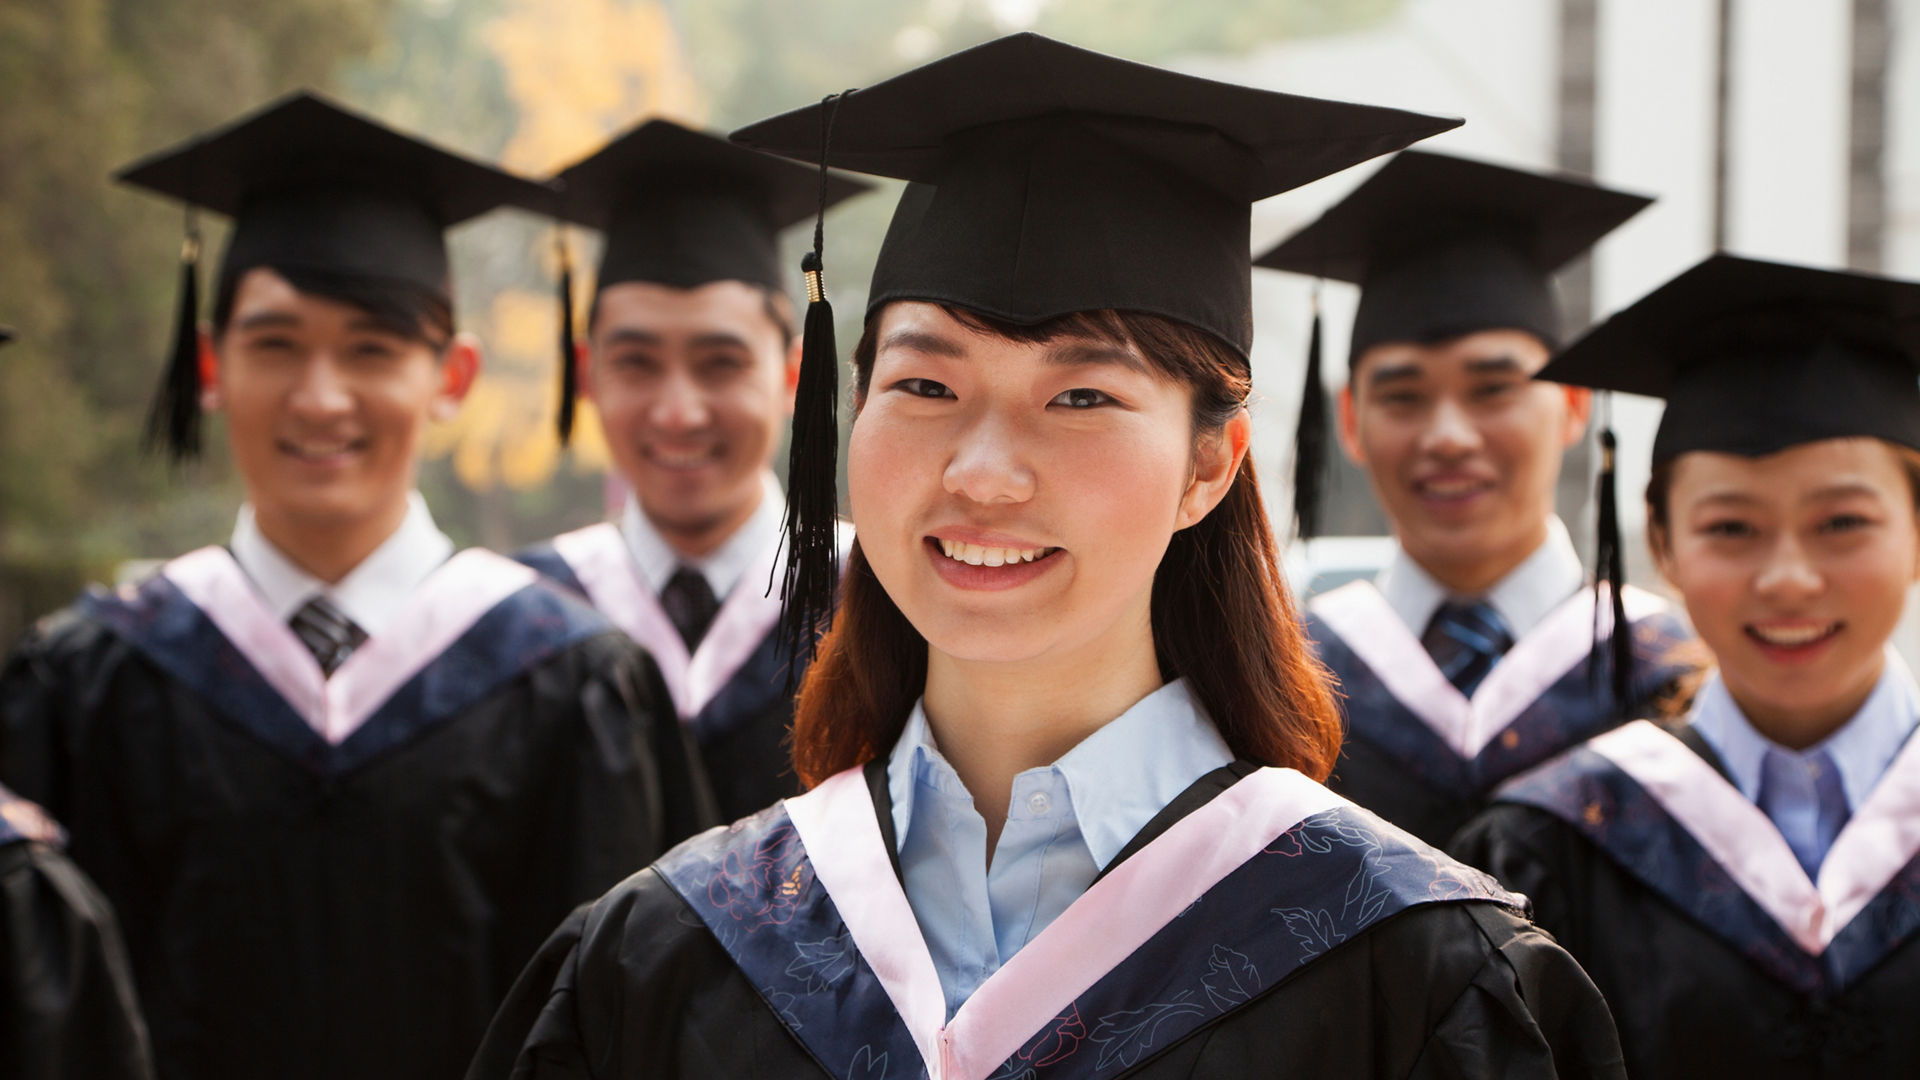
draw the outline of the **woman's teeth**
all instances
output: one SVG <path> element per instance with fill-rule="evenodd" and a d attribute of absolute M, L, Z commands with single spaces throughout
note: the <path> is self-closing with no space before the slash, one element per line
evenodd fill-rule
<path fill-rule="evenodd" d="M 995 567 L 1033 561 L 1051 552 L 1050 548 L 1021 549 L 998 547 L 986 547 L 936 538 L 945 557 L 973 565 Z"/>
<path fill-rule="evenodd" d="M 1838 629 L 1838 623 L 1793 627 L 1773 627 L 1749 626 L 1749 633 L 1767 644 L 1784 647 L 1802 646 L 1824 638 Z"/>

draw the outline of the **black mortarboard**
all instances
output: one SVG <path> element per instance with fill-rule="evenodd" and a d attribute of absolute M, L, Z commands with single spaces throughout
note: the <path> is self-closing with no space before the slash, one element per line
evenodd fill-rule
<path fill-rule="evenodd" d="M 815 216 L 823 208 L 870 189 L 872 184 L 840 176 L 828 177 L 824 192 L 817 170 L 658 118 L 638 125 L 554 177 L 561 199 L 560 215 L 565 221 L 602 231 L 605 240 L 595 286 L 597 292 L 620 282 L 646 282 L 689 289 L 716 281 L 736 280 L 780 291 L 784 281 L 778 258 L 778 232 Z M 571 318 L 563 313 L 561 439 L 570 435 L 574 393 Z M 570 274 L 564 274 L 562 312 L 570 311 Z"/>
<path fill-rule="evenodd" d="M 1760 456 L 1818 440 L 1866 436 L 1920 449 L 1920 283 L 1717 254 L 1689 269 L 1591 330 L 1548 363 L 1535 377 L 1559 383 L 1664 398 L 1667 404 L 1652 446 L 1655 465 L 1694 450 Z M 1625 621 L 1618 599 L 1622 578 L 1610 432 L 1605 432 L 1597 509 L 1601 535 L 1601 568 L 1614 588 L 1616 628 Z M 1624 631 L 1615 630 L 1613 670 L 1625 671 L 1629 657 Z"/>
<path fill-rule="evenodd" d="M 1697 449 L 1758 457 L 1810 441 L 1865 435 L 1920 449 L 1920 283 L 1719 255 L 1703 261 L 1597 326 L 1554 359 L 1537 377 L 1551 381 L 1667 399 L 1652 451 L 1656 464 Z"/>
<path fill-rule="evenodd" d="M 1574 176 L 1537 173 L 1415 149 L 1398 155 L 1322 216 L 1254 260 L 1258 266 L 1354 283 L 1362 287 L 1349 354 L 1355 360 L 1369 347 L 1387 341 L 1435 342 L 1486 329 L 1518 329 L 1532 332 L 1551 348 L 1560 345 L 1564 331 L 1550 275 L 1649 204 L 1648 197 L 1608 189 Z"/>
<path fill-rule="evenodd" d="M 1608 189 L 1579 177 L 1538 173 L 1414 149 L 1398 155 L 1315 221 L 1257 258 L 1254 265 L 1358 284 L 1362 290 L 1354 320 L 1349 355 L 1350 366 L 1372 346 L 1391 341 L 1434 343 L 1488 329 L 1516 329 L 1532 333 L 1551 349 L 1561 345 L 1565 329 L 1550 275 L 1652 202 L 1646 197 Z M 1324 390 L 1318 365 L 1310 362 L 1295 450 L 1295 503 L 1300 536 L 1312 536 L 1317 518 L 1318 476 L 1325 436 Z M 1319 326 L 1316 316 L 1309 356 L 1319 356 Z"/>
<path fill-rule="evenodd" d="M 1251 203 L 1458 125 L 1460 121 L 1231 85 L 1113 58 L 1030 34 L 1018 34 L 967 50 L 874 85 L 736 131 L 734 139 L 787 157 L 908 180 L 874 268 L 868 311 L 902 299 L 942 302 L 1025 325 L 1079 311 L 1114 309 L 1162 315 L 1207 331 L 1244 355 L 1252 342 L 1249 236 Z M 789 611 L 802 620 L 823 610 L 831 577 L 836 357 L 810 340 L 806 346 L 790 473 Z M 809 295 L 821 297 L 816 253 Z M 808 366 L 823 373 L 809 386 Z"/>
<path fill-rule="evenodd" d="M 149 424 L 149 443 L 166 442 L 176 458 L 192 456 L 198 449 L 197 300 L 198 237 L 191 213 L 202 208 L 233 218 L 234 226 L 219 272 L 223 282 L 263 265 L 394 281 L 446 299 L 451 289 L 443 229 L 505 204 L 551 213 L 554 193 L 547 187 L 428 144 L 308 92 L 296 92 L 215 130 L 129 165 L 116 174 L 117 180 L 183 201 L 189 208 L 188 240 L 183 255 L 181 299 L 170 366 Z"/>

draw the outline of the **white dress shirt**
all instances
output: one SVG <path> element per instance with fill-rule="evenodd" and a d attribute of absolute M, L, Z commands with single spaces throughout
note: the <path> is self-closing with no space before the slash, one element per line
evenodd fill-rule
<path fill-rule="evenodd" d="M 698 570 L 706 578 L 716 598 L 724 599 L 780 531 L 785 512 L 785 494 L 771 470 L 762 474 L 762 495 L 752 515 L 714 551 L 700 558 L 685 557 L 671 546 L 640 508 L 637 499 L 629 496 L 619 526 L 648 590 L 657 596 L 678 568 L 684 566 Z"/>
<path fill-rule="evenodd" d="M 454 553 L 455 543 L 438 529 L 423 498 L 417 491 L 409 494 L 407 514 L 393 533 L 337 583 L 330 586 L 297 565 L 260 533 L 251 504 L 242 505 L 230 545 L 234 558 L 279 618 L 286 622 L 315 595 L 324 595 L 371 637 L 379 634 L 406 605 L 408 596 Z"/>
<path fill-rule="evenodd" d="M 1396 544 L 1394 556 L 1375 579 L 1376 587 L 1416 638 L 1423 634 L 1440 606 L 1449 600 L 1468 602 L 1484 600 L 1501 616 L 1513 638 L 1518 640 L 1585 583 L 1584 570 L 1564 523 L 1556 515 L 1549 519 L 1547 537 L 1537 549 L 1482 596 L 1460 596 L 1451 593 Z"/>

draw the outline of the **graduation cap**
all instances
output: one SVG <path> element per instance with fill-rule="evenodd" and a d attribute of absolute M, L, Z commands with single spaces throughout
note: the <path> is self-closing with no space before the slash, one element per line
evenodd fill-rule
<path fill-rule="evenodd" d="M 1550 381 L 1661 398 L 1668 402 L 1652 447 L 1656 465 L 1697 449 L 1757 457 L 1816 440 L 1869 436 L 1920 450 L 1920 283 L 1717 254 L 1703 261 L 1595 327 L 1550 362 L 1536 377 Z"/>
<path fill-rule="evenodd" d="M 199 440 L 197 344 L 199 242 L 195 211 L 203 209 L 233 218 L 234 225 L 219 271 L 223 282 L 259 267 L 302 269 L 413 286 L 444 299 L 451 295 L 444 229 L 505 204 L 551 213 L 554 193 L 548 187 L 428 144 L 304 90 L 291 94 L 225 125 L 133 163 L 115 174 L 119 181 L 184 202 L 188 213 L 173 351 L 148 423 L 148 446 L 165 445 L 176 460 L 197 455 Z"/>
<path fill-rule="evenodd" d="M 1693 450 L 1761 457 L 1805 443 L 1835 438 L 1872 437 L 1920 450 L 1920 283 L 1715 254 L 1595 327 L 1548 363 L 1535 377 L 1541 380 L 1662 398 L 1667 402 L 1654 442 L 1652 458 L 1656 466 Z M 1629 662 L 1620 594 L 1624 573 L 1620 554 L 1611 431 L 1604 431 L 1597 511 L 1601 533 L 1601 566 L 1614 596 L 1613 671 L 1622 673 Z"/>
<path fill-rule="evenodd" d="M 1563 319 L 1551 275 L 1652 202 L 1647 197 L 1605 188 L 1581 177 L 1538 173 L 1414 149 L 1398 155 L 1318 219 L 1257 258 L 1254 265 L 1358 284 L 1362 290 L 1353 325 L 1348 367 L 1374 346 L 1386 342 L 1436 343 L 1488 329 L 1518 329 L 1532 334 L 1553 350 L 1562 343 Z M 1316 533 L 1326 432 L 1325 392 L 1320 370 L 1320 325 L 1316 306 L 1301 420 L 1296 429 L 1294 504 L 1300 537 Z"/>
<path fill-rule="evenodd" d="M 778 259 L 778 233 L 872 187 L 870 183 L 832 175 L 823 183 L 816 170 L 657 118 L 638 125 L 553 178 L 561 193 L 560 218 L 601 232 L 606 236 L 594 290 L 625 282 L 644 282 L 689 289 L 717 281 L 736 280 L 780 292 L 784 281 Z M 563 444 L 570 436 L 576 392 L 572 343 L 570 263 L 562 243 L 562 341 L 560 434 Z"/>
<path fill-rule="evenodd" d="M 1206 331 L 1245 356 L 1252 344 L 1249 204 L 1455 126 L 1456 120 L 1241 87 L 1120 60 L 1030 34 L 1018 34 L 966 50 L 874 85 L 749 126 L 733 135 L 738 142 L 802 161 L 909 180 L 873 270 L 868 314 L 897 299 L 950 304 L 1027 325 L 1074 312 L 1113 309 L 1165 316 Z M 787 599 L 790 633 L 805 634 L 825 612 L 832 585 L 837 356 L 817 310 L 825 308 L 818 236 L 807 263 L 810 300 L 790 472 Z"/>

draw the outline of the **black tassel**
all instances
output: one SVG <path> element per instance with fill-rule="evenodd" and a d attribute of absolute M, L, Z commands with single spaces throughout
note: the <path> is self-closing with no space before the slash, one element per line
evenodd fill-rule
<path fill-rule="evenodd" d="M 791 438 L 785 524 L 785 564 L 782 588 L 783 628 L 790 658 L 790 679 L 809 662 L 831 610 L 839 575 L 837 535 L 838 381 L 839 361 L 832 308 L 825 295 L 823 275 L 824 217 L 828 194 L 828 150 L 837 94 L 823 100 L 820 166 L 820 195 L 812 250 L 803 257 L 802 268 L 808 300 Z"/>
<path fill-rule="evenodd" d="M 1309 540 L 1318 534 L 1326 474 L 1326 445 L 1328 425 L 1328 403 L 1322 375 L 1322 334 L 1319 295 L 1316 287 L 1305 375 L 1294 446 L 1293 479 L 1296 540 Z"/>
<path fill-rule="evenodd" d="M 195 213 L 189 208 L 181 259 L 179 289 L 172 351 L 156 391 L 146 423 L 144 446 L 148 453 L 164 451 L 175 465 L 198 458 L 201 451 L 201 428 L 198 319 L 199 305 L 197 272 L 200 242 Z"/>
<path fill-rule="evenodd" d="M 556 239 L 559 261 L 558 303 L 559 307 L 559 405 L 557 417 L 558 436 L 562 448 L 569 444 L 575 421 L 578 386 L 574 319 L 572 265 L 563 229 Z"/>
<path fill-rule="evenodd" d="M 1625 573 L 1618 515 L 1616 471 L 1616 438 L 1608 415 L 1604 421 L 1599 437 L 1601 456 L 1596 499 L 1596 573 L 1604 582 L 1612 614 L 1612 628 L 1604 642 L 1596 639 L 1589 669 L 1591 679 L 1601 664 L 1604 649 L 1614 707 L 1622 713 L 1629 707 L 1633 672 L 1631 627 L 1627 624 L 1624 602 Z M 1595 615 L 1596 631 L 1599 618 L 1599 609 L 1596 603 Z"/>

